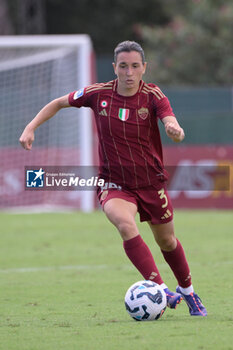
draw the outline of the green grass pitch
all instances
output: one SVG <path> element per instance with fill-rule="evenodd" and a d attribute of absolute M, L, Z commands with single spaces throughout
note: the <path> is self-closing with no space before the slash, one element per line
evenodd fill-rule
<path fill-rule="evenodd" d="M 167 308 L 160 321 L 148 322 L 136 322 L 129 317 L 124 308 L 124 295 L 129 286 L 142 278 L 128 260 L 124 253 L 121 240 L 116 230 L 107 220 L 102 212 L 96 212 L 92 214 L 75 213 L 69 214 L 24 214 L 20 215 L 0 214 L 1 227 L 0 234 L 0 350 L 128 350 L 135 349 L 145 350 L 149 349 L 170 350 L 191 349 L 228 350 L 233 349 L 232 336 L 233 332 L 232 263 L 232 238 L 233 216 L 231 211 L 176 211 L 175 216 L 176 234 L 183 244 L 191 268 L 194 286 L 208 311 L 208 317 L 190 317 L 186 305 L 183 301 L 175 311 Z M 144 239 L 151 248 L 161 273 L 169 288 L 175 290 L 176 282 L 170 270 L 164 261 L 146 223 L 140 224 L 139 228 Z"/>

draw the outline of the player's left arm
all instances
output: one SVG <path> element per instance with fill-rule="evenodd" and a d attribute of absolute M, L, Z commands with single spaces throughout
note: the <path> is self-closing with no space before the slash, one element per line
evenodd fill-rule
<path fill-rule="evenodd" d="M 167 136 L 173 140 L 175 142 L 182 142 L 185 136 L 184 130 L 182 129 L 177 120 L 174 116 L 165 116 L 167 117 L 163 117 L 162 121 L 164 125 Z"/>
<path fill-rule="evenodd" d="M 175 142 L 181 142 L 184 138 L 185 136 L 184 131 L 179 124 L 173 112 L 172 108 L 168 99 L 157 86 L 154 89 L 154 93 L 153 100 L 155 107 L 155 111 L 158 118 L 163 122 L 167 136 L 173 140 Z"/>

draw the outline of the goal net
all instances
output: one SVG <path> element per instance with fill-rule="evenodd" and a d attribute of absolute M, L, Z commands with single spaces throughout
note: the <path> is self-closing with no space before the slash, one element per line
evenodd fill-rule
<path fill-rule="evenodd" d="M 19 144 L 18 140 L 27 123 L 34 117 L 43 106 L 55 98 L 62 96 L 70 92 L 91 84 L 93 76 L 93 52 L 91 40 L 88 35 L 52 35 L 48 36 L 7 36 L 0 38 L 0 170 L 0 209 L 8 209 L 27 210 L 80 209 L 84 211 L 91 211 L 94 206 L 94 191 L 42 191 L 34 190 L 26 191 L 25 186 L 25 166 L 37 170 L 44 166 L 87 166 L 93 164 L 93 129 L 91 111 L 87 108 L 69 108 L 59 111 L 57 115 L 39 127 L 36 131 L 34 144 L 31 151 L 25 151 Z"/>

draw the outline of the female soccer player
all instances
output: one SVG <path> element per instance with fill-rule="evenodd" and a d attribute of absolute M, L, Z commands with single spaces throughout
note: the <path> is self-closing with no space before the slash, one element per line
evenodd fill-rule
<path fill-rule="evenodd" d="M 21 145 L 27 150 L 31 150 L 35 131 L 37 127 L 52 117 L 62 108 L 71 107 L 89 107 L 94 111 L 99 140 L 99 155 L 100 161 L 99 176 L 105 180 L 105 185 L 97 190 L 98 198 L 107 217 L 117 228 L 122 238 L 125 252 L 130 260 L 146 280 L 151 280 L 161 285 L 166 292 L 168 307 L 175 308 L 183 298 L 189 307 L 190 316 L 206 316 L 207 312 L 200 299 L 194 291 L 191 281 L 190 269 L 181 244 L 174 234 L 173 215 L 173 208 L 166 187 L 167 176 L 164 169 L 161 140 L 157 123 L 159 118 L 164 125 L 167 136 L 175 142 L 181 142 L 184 138 L 184 132 L 177 121 L 167 98 L 155 84 L 146 84 L 142 79 L 147 63 L 145 62 L 144 51 L 138 43 L 130 41 L 121 42 L 115 49 L 113 66 L 117 79 L 106 83 L 97 83 L 56 99 L 47 104 L 26 127 L 20 138 Z M 142 238 L 135 222 L 135 216 L 138 211 L 141 221 L 147 221 L 166 261 L 169 265 L 177 280 L 178 286 L 175 293 L 170 291 L 162 279 L 149 248 Z"/>

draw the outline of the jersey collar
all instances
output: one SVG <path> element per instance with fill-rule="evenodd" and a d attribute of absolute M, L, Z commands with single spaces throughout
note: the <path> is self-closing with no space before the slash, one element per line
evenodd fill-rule
<path fill-rule="evenodd" d="M 137 92 L 138 93 L 140 93 L 144 85 L 144 81 L 142 79 L 139 83 L 139 88 Z M 113 87 L 113 91 L 116 92 L 117 92 L 118 80 L 119 79 L 115 79 L 114 82 Z"/>

